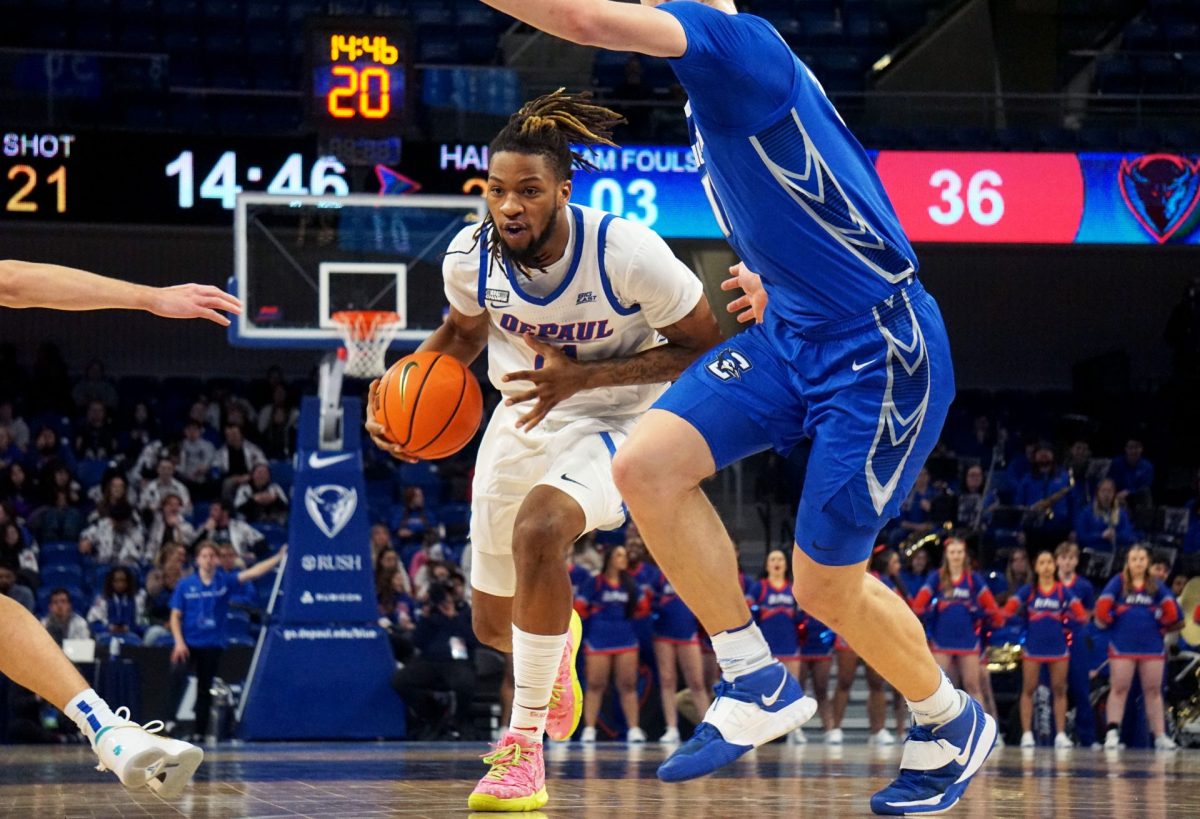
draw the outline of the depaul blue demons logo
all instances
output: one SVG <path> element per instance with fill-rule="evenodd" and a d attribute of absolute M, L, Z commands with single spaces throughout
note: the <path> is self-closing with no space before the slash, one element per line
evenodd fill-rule
<path fill-rule="evenodd" d="M 1122 196 L 1127 206 L 1144 229 L 1161 245 L 1185 227 L 1181 236 L 1190 232 L 1192 217 L 1200 200 L 1200 162 L 1193 162 L 1182 156 L 1166 154 L 1153 154 L 1140 157 L 1132 161 L 1123 160 L 1119 170 L 1119 180 Z"/>
<path fill-rule="evenodd" d="M 334 538 L 350 521 L 357 507 L 357 493 L 355 489 L 337 485 L 327 484 L 311 487 L 307 490 L 305 496 L 305 505 L 310 517 L 320 530 L 330 539 Z"/>
<path fill-rule="evenodd" d="M 706 365 L 707 370 L 721 380 L 726 381 L 733 379 L 740 379 L 744 373 L 753 367 L 745 356 L 737 351 L 727 348 L 719 351 L 716 358 Z"/>

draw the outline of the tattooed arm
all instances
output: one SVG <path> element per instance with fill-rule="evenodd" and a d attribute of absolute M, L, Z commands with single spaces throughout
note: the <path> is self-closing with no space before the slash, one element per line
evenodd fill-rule
<path fill-rule="evenodd" d="M 656 329 L 669 340 L 667 344 L 658 346 L 627 357 L 581 362 L 566 356 L 559 348 L 538 340 L 532 335 L 525 335 L 526 344 L 545 359 L 541 369 L 511 372 L 504 376 L 504 381 L 530 381 L 534 387 L 505 401 L 507 406 L 537 399 L 532 409 L 516 421 L 518 428 L 533 428 L 558 404 L 581 390 L 605 387 L 660 383 L 674 380 L 701 354 L 723 339 L 705 296 L 701 295 L 699 300 L 688 314 L 673 324 Z"/>

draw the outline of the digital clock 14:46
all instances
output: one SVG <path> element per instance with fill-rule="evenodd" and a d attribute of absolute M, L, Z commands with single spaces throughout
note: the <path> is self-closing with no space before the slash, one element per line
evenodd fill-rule
<path fill-rule="evenodd" d="M 266 177 L 263 166 L 247 165 L 242 172 L 236 150 L 224 151 L 210 168 L 197 167 L 196 154 L 191 150 L 184 149 L 165 168 L 165 175 L 178 180 L 178 205 L 182 210 L 195 207 L 197 198 L 219 201 L 224 209 L 233 210 L 237 195 L 245 189 L 262 190 L 261 183 Z M 265 188 L 266 193 L 284 195 L 323 195 L 344 196 L 349 194 L 349 185 L 344 176 L 346 168 L 337 158 L 328 156 L 319 157 L 306 169 L 304 156 L 299 151 L 288 155 L 281 165 L 276 168 Z M 198 173 L 205 173 L 197 189 L 195 180 Z"/>

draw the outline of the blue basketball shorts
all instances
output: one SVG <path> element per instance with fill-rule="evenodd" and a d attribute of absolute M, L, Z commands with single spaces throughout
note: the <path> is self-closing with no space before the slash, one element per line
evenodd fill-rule
<path fill-rule="evenodd" d="M 937 303 L 916 280 L 864 314 L 801 332 L 772 320 L 769 305 L 766 320 L 718 346 L 692 364 L 653 406 L 685 419 L 703 435 L 718 469 L 771 447 L 785 455 L 806 437 L 813 441 L 795 528 L 796 543 L 811 559 L 825 566 L 853 565 L 867 560 L 883 525 L 896 514 L 937 441 L 955 390 L 947 335 Z"/>

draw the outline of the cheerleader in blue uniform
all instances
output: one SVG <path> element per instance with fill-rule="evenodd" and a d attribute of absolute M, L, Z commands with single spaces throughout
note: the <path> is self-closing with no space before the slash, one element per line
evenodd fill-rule
<path fill-rule="evenodd" d="M 1032 731 L 1033 698 L 1043 666 L 1048 666 L 1053 700 L 1053 713 L 1056 732 L 1054 747 L 1060 749 L 1069 749 L 1074 745 L 1065 732 L 1067 701 L 1067 679 L 1071 632 L 1068 622 L 1084 623 L 1088 616 L 1081 602 L 1057 579 L 1055 557 L 1049 550 L 1043 550 L 1037 556 L 1034 567 L 1037 582 L 1023 586 L 1007 601 L 1002 617 L 1020 616 L 1024 625 L 1023 682 L 1020 700 L 1020 716 L 1023 734 L 1020 744 L 1022 748 L 1036 747 L 1036 741 Z"/>
<path fill-rule="evenodd" d="M 1149 575 L 1150 553 L 1144 545 L 1136 544 L 1128 550 L 1123 571 L 1108 582 L 1097 601 L 1096 618 L 1098 625 L 1110 632 L 1109 658 L 1111 686 L 1107 702 L 1108 728 L 1104 745 L 1106 750 L 1119 749 L 1119 728 L 1134 673 L 1138 673 L 1141 682 L 1147 721 L 1154 735 L 1156 750 L 1175 750 L 1176 744 L 1165 732 L 1162 690 L 1165 655 L 1163 632 L 1178 628 L 1182 622 L 1177 602 L 1168 590 Z"/>
<path fill-rule="evenodd" d="M 1096 636 L 1091 620 L 1096 598 L 1095 588 L 1089 580 L 1076 572 L 1080 554 L 1079 546 L 1071 542 L 1064 542 L 1055 549 L 1055 558 L 1060 582 L 1078 599 L 1087 615 L 1087 619 L 1082 623 L 1069 620 L 1067 624 L 1071 632 L 1070 658 L 1068 664 L 1068 695 L 1076 707 L 1075 728 L 1076 738 L 1081 747 L 1090 748 L 1096 741 L 1096 720 L 1090 697 L 1090 665 L 1091 646 Z"/>
<path fill-rule="evenodd" d="M 585 648 L 587 687 L 584 700 L 584 729 L 580 741 L 587 743 L 595 742 L 597 721 L 610 678 L 615 678 L 620 704 L 628 726 L 627 739 L 631 743 L 645 742 L 645 733 L 638 727 L 639 713 L 636 687 L 638 642 L 632 621 L 639 594 L 635 582 L 627 573 L 627 554 L 624 546 L 616 545 L 606 552 L 602 571 L 584 586 L 582 597 L 587 606 Z"/>
<path fill-rule="evenodd" d="M 774 549 L 768 553 L 762 579 L 750 587 L 747 598 L 759 627 L 774 657 L 783 663 L 794 677 L 798 672 L 800 653 L 797 630 L 798 608 L 793 594 L 787 555 L 780 549 Z"/>
<path fill-rule="evenodd" d="M 783 549 L 773 549 L 767 555 L 762 579 L 750 587 L 747 597 L 754 618 L 774 657 L 781 662 L 792 676 L 798 676 L 800 663 L 800 649 L 798 635 L 799 610 L 793 595 L 788 558 Z M 802 737 L 793 737 L 792 741 L 803 742 Z"/>
<path fill-rule="evenodd" d="M 705 685 L 696 618 L 679 597 L 663 573 L 659 572 L 653 583 L 653 637 L 663 711 L 667 729 L 659 741 L 664 744 L 674 744 L 679 742 L 677 698 L 678 681 L 677 668 L 681 672 L 698 715 L 706 713 L 710 703 Z"/>
<path fill-rule="evenodd" d="M 920 616 L 929 615 L 932 619 L 930 630 L 930 645 L 935 658 L 951 680 L 956 682 L 978 701 L 982 697 L 979 654 L 981 649 L 980 622 L 984 617 L 995 619 L 1000 613 L 994 598 L 983 577 L 970 569 L 965 541 L 953 536 L 945 541 L 942 567 L 930 575 L 912 601 L 912 608 Z"/>

